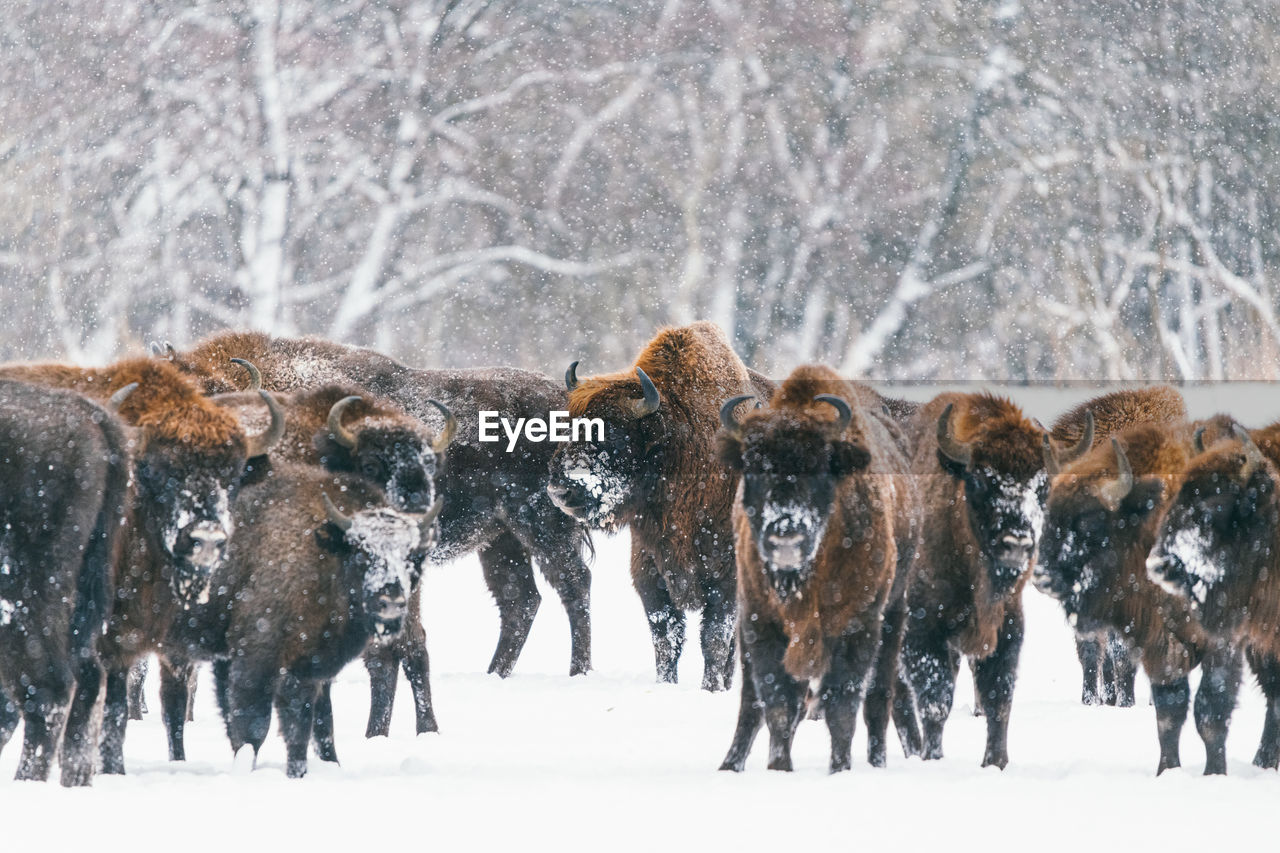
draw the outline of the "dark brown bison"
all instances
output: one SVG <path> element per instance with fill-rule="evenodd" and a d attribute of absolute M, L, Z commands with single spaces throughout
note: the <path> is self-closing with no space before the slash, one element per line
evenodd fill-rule
<path fill-rule="evenodd" d="M 905 426 L 914 451 L 911 468 L 921 492 L 924 522 L 921 544 L 908 590 L 908 623 L 902 649 L 903 695 L 894 704 L 895 721 L 906 752 L 934 759 L 942 757 L 942 732 L 952 706 L 959 656 L 968 656 L 973 667 L 977 700 L 987 719 L 987 741 L 982 766 L 1007 764 L 1007 728 L 1024 625 L 1021 595 L 1040 536 L 1050 468 L 1074 460 L 1085 443 L 1059 450 L 1042 427 L 1030 420 L 1009 400 L 987 394 L 942 394 L 920 408 Z"/>
<path fill-rule="evenodd" d="M 408 512 L 425 512 L 436 498 L 435 476 L 456 429 L 456 420 L 445 405 L 432 401 L 444 418 L 444 429 L 438 434 L 388 400 L 382 400 L 364 389 L 348 385 L 327 385 L 316 389 L 276 394 L 276 398 L 286 413 L 287 430 L 270 455 L 277 459 L 321 466 L 330 471 L 354 473 L 383 489 L 392 508 Z M 388 736 L 398 670 L 402 665 L 414 697 L 417 733 L 439 731 L 430 696 L 429 661 L 421 615 L 420 587 L 411 596 L 406 626 L 391 642 L 373 641 L 363 654 L 371 684 L 371 709 L 366 731 L 367 737 Z M 219 404 L 232 408 L 247 426 L 261 419 L 261 405 L 255 393 L 216 395 Z"/>
<path fill-rule="evenodd" d="M 1115 631 L 1140 653 L 1142 664 L 1151 681 L 1161 753 L 1157 772 L 1180 765 L 1178 744 L 1189 701 L 1188 673 L 1199 663 L 1204 669 L 1195 704 L 1196 724 L 1207 750 L 1206 773 L 1225 773 L 1225 740 L 1240 670 L 1239 654 L 1221 644 L 1213 644 L 1196 626 L 1185 603 L 1163 591 L 1148 579 L 1144 563 L 1155 539 L 1155 528 L 1170 485 L 1193 453 L 1194 425 L 1147 423 L 1123 431 L 1060 474 L 1054 481 L 1037 568 L 1037 585 L 1060 602 L 1075 630 L 1090 633 Z M 1226 430 L 1230 423 L 1219 418 L 1202 425 L 1218 434 Z"/>
<path fill-rule="evenodd" d="M 244 373 L 226 360 L 243 358 L 260 367 L 264 388 L 273 391 L 302 391 L 333 383 L 350 384 L 391 401 L 441 434 L 444 423 L 432 400 L 443 402 L 458 418 L 457 436 L 450 446 L 447 463 L 437 474 L 436 484 L 446 503 L 440 519 L 440 535 L 430 558 L 441 563 L 478 550 L 485 580 L 500 610 L 501 631 L 488 671 L 508 676 L 516 663 L 541 600 L 533 575 L 532 558 L 560 597 L 567 611 L 571 633 L 570 675 L 590 670 L 589 572 L 582 552 L 589 542 L 585 528 L 556 509 L 546 492 L 552 444 L 522 441 L 509 453 L 504 442 L 479 442 L 479 411 L 494 410 L 509 418 L 547 418 L 550 411 L 565 409 L 565 392 L 559 383 L 537 373 L 505 368 L 462 370 L 416 370 L 372 351 L 311 338 L 274 338 L 258 333 L 222 333 L 188 351 L 170 355 L 176 366 L 196 379 L 207 393 L 227 392 L 243 387 Z"/>
<path fill-rule="evenodd" d="M 125 423 L 135 427 L 133 472 L 137 491 L 130 512 L 116 574 L 116 592 L 105 636 L 100 644 L 107 672 L 101 767 L 105 773 L 124 773 L 123 740 L 128 718 L 127 684 L 130 665 L 153 650 L 164 655 L 166 635 L 180 615 L 209 595 L 209 576 L 224 556 L 232 532 L 231 507 L 249 458 L 263 455 L 284 430 L 283 414 L 269 394 L 262 397 L 272 417 L 265 433 L 246 435 L 233 414 L 209 399 L 171 365 L 151 359 L 127 359 L 102 368 L 84 368 L 53 364 L 23 364 L 0 367 L 0 374 L 46 386 L 73 389 L 103 403 L 128 384 L 138 386 L 121 405 L 118 413 Z M 186 695 L 162 694 L 162 712 L 168 721 L 186 713 Z M 182 742 L 170 742 L 171 758 L 183 759 Z"/>
<path fill-rule="evenodd" d="M 192 659 L 214 659 L 217 696 L 234 752 L 248 743 L 256 756 L 268 733 L 273 700 L 287 748 L 287 775 L 293 779 L 305 775 L 308 746 L 314 731 L 321 760 L 337 761 L 330 728 L 317 715 L 317 705 L 327 705 L 327 684 L 344 665 L 362 653 L 371 639 L 395 637 L 407 619 L 408 601 L 421 576 L 422 563 L 431 544 L 439 503 L 422 515 L 390 509 L 382 492 L 362 478 L 284 462 L 274 464 L 271 476 L 244 488 L 235 503 L 233 518 L 238 530 L 224 562 L 215 572 L 211 597 L 193 610 L 172 637 Z"/>
<path fill-rule="evenodd" d="M 721 769 L 740 771 L 763 721 L 770 731 L 769 769 L 791 770 L 791 739 L 804 711 L 806 693 L 821 708 L 831 736 L 830 772 L 848 769 L 858 706 L 865 694 L 869 763 L 883 767 L 889 711 L 905 619 L 905 588 L 919 533 L 919 510 L 900 433 L 871 388 L 842 380 L 826 367 L 800 367 L 778 388 L 768 408 L 756 409 L 737 422 L 732 411 L 747 398 L 734 396 L 723 405 L 718 456 L 743 479 L 734 510 L 743 677 L 739 717 L 734 739 Z"/>
<path fill-rule="evenodd" d="M 24 721 L 24 740 L 17 779 L 46 780 L 55 754 L 61 743 L 61 783 L 68 786 L 90 784 L 94 771 L 97 736 L 94 713 L 104 675 L 97 647 L 115 590 L 114 575 L 130 493 L 130 453 L 127 433 L 114 415 L 79 394 L 0 379 L 0 455 L 4 458 L 5 483 L 0 492 L 0 750 L 9 741 L 20 718 Z"/>
<path fill-rule="evenodd" d="M 1146 562 L 1147 576 L 1189 607 L 1191 616 L 1213 641 L 1247 648 L 1249 661 L 1269 702 L 1261 744 L 1254 758 L 1254 765 L 1274 769 L 1280 764 L 1280 606 L 1280 501 L 1276 500 L 1280 457 L 1280 423 L 1252 432 L 1235 426 L 1235 435 L 1204 450 L 1203 435 L 1197 449 L 1203 451 L 1191 460 L 1177 479 Z"/>
<path fill-rule="evenodd" d="M 1092 447 L 1108 442 L 1111 435 L 1142 423 L 1168 423 L 1184 421 L 1188 416 L 1181 393 L 1169 386 L 1160 385 L 1118 391 L 1096 397 L 1082 403 L 1056 420 L 1050 432 L 1053 440 L 1062 444 L 1079 444 L 1088 434 L 1093 440 L 1085 445 Z M 1135 653 L 1120 634 L 1110 630 L 1093 636 L 1076 630 L 1077 654 L 1082 667 L 1083 684 L 1081 697 L 1083 704 L 1129 707 L 1134 704 L 1134 688 L 1137 664 Z M 1033 572 L 1033 583 L 1038 576 Z"/>
<path fill-rule="evenodd" d="M 549 494 L 566 515 L 591 527 L 610 530 L 631 525 L 631 577 L 646 612 L 655 653 L 658 681 L 674 682 L 685 633 L 685 611 L 702 610 L 701 645 L 704 661 L 703 689 L 726 690 L 732 677 L 736 574 L 731 517 L 738 472 L 722 470 L 712 449 L 722 400 L 742 394 L 769 395 L 765 379 L 757 386 L 717 325 L 703 322 L 684 327 L 664 329 L 644 348 L 630 371 L 578 379 L 572 366 L 568 374 L 570 416 L 601 420 L 605 425 L 604 441 L 572 441 L 558 445 L 551 462 Z"/>

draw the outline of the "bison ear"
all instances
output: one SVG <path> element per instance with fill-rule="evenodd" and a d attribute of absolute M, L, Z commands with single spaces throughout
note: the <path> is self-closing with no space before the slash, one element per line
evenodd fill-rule
<path fill-rule="evenodd" d="M 317 545 L 324 551 L 328 553 L 341 554 L 348 548 L 343 531 L 339 530 L 335 525 L 326 520 L 317 527 L 314 534 Z"/>
<path fill-rule="evenodd" d="M 1134 486 L 1121 502 L 1120 509 L 1122 513 L 1131 516 L 1145 517 L 1163 503 L 1165 496 L 1164 482 L 1159 477 L 1149 476 L 1135 481 Z"/>
<path fill-rule="evenodd" d="M 837 479 L 841 479 L 867 467 L 871 459 L 869 451 L 865 448 L 852 442 L 840 440 L 832 443 L 830 466 L 830 472 Z"/>
<path fill-rule="evenodd" d="M 735 435 L 723 430 L 717 433 L 715 440 L 716 452 L 721 464 L 731 471 L 741 472 L 743 468 L 741 440 Z"/>

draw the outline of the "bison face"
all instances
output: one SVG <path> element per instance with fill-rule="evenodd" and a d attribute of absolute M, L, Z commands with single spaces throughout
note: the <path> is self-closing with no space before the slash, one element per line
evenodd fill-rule
<path fill-rule="evenodd" d="M 437 458 L 428 441 L 404 428 L 375 428 L 361 429 L 355 449 L 336 447 L 325 453 L 326 468 L 336 471 L 352 471 L 383 488 L 392 507 L 409 512 L 424 512 L 434 501 Z"/>
<path fill-rule="evenodd" d="M 563 512 L 596 529 L 614 529 L 621 523 L 638 481 L 642 478 L 644 452 L 638 430 L 615 427 L 607 431 L 604 442 L 572 442 L 559 447 L 553 456 L 547 491 L 552 500 Z M 654 464 L 651 451 L 646 464 Z"/>
<path fill-rule="evenodd" d="M 197 452 L 188 445 L 176 442 L 150 441 L 137 466 L 141 507 L 145 508 L 146 522 L 154 539 L 158 541 L 171 567 L 170 585 L 174 594 L 184 607 L 208 601 L 210 575 L 222 563 L 234 528 L 230 509 L 247 463 L 242 449 L 225 448 L 215 452 Z"/>
<path fill-rule="evenodd" d="M 1188 467 L 1178 492 L 1164 515 L 1145 565 L 1149 578 L 1170 593 L 1187 599 L 1209 632 L 1230 633 L 1246 615 L 1253 587 L 1269 570 L 1277 521 L 1276 470 L 1249 446 L 1242 446 L 1236 443 L 1209 451 Z"/>
<path fill-rule="evenodd" d="M 345 517 L 329 504 L 329 525 L 337 530 L 321 541 L 325 546 L 341 555 L 346 575 L 358 589 L 352 589 L 353 597 L 360 602 L 367 630 L 376 640 L 396 637 L 402 629 L 408 612 L 408 600 L 421 578 L 423 561 L 436 536 L 435 519 L 440 507 L 437 502 L 426 514 L 410 514 L 387 508 L 364 510 Z"/>
<path fill-rule="evenodd" d="M 963 473 L 965 501 L 969 524 L 986 563 L 992 589 L 998 597 L 1009 591 L 1030 567 L 1043 527 L 1045 505 L 1048 495 L 1048 476 L 1044 468 L 1030 474 L 998 470 L 990 466 L 978 464 Z"/>
<path fill-rule="evenodd" d="M 718 436 L 720 456 L 729 468 L 742 472 L 741 509 L 750 527 L 753 541 L 771 586 L 782 599 L 797 595 L 813 574 L 815 558 L 823 540 L 841 480 L 867 467 L 871 455 L 859 444 L 831 436 L 830 425 L 812 423 L 787 415 L 770 413 L 757 416 L 739 431 L 724 431 Z"/>

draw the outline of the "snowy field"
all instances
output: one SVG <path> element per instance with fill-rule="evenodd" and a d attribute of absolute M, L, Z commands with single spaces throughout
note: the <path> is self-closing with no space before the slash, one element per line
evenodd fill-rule
<path fill-rule="evenodd" d="M 656 685 L 644 614 L 627 576 L 628 539 L 598 537 L 593 586 L 593 674 L 568 679 L 568 625 L 555 594 L 543 583 L 541 610 L 514 675 L 505 681 L 483 674 L 497 636 L 497 617 L 474 557 L 428 570 L 424 599 L 439 733 L 414 738 L 412 704 L 402 681 L 390 739 L 364 740 L 369 691 L 363 667 L 351 665 L 333 687 L 340 768 L 312 759 L 306 780 L 285 779 L 283 742 L 272 730 L 255 773 L 236 770 L 203 672 L 194 721 L 187 729 L 188 762 L 168 763 L 153 676 L 148 684 L 151 715 L 128 729 L 125 777 L 98 777 L 90 790 L 11 782 L 20 750 L 13 743 L 0 758 L 0 817 L 6 849 L 63 848 L 81 836 L 96 848 L 251 849 L 270 841 L 287 850 L 407 843 L 436 850 L 670 850 L 723 848 L 862 849 L 881 841 L 895 850 L 1032 849 L 1136 850 L 1272 848 L 1277 830 L 1262 823 L 1280 800 L 1280 775 L 1250 765 L 1262 727 L 1262 697 L 1251 683 L 1243 686 L 1228 745 L 1229 777 L 1202 778 L 1204 751 L 1190 718 L 1182 735 L 1183 768 L 1154 777 L 1158 752 L 1148 686 L 1140 675 L 1136 708 L 1083 708 L 1072 639 L 1056 603 L 1027 589 L 1027 630 L 1010 730 L 1008 770 L 979 769 L 986 727 L 972 715 L 971 681 L 962 672 L 941 762 L 906 760 L 892 743 L 887 770 L 868 768 L 860 719 L 853 772 L 827 776 L 827 731 L 821 722 L 802 723 L 795 745 L 793 775 L 765 771 L 767 733 L 761 733 L 745 774 L 718 773 L 736 718 L 738 690 L 712 696 L 697 689 L 702 667 L 692 622 L 678 685 Z M 1194 416 L 1219 407 L 1235 411 L 1253 426 L 1280 416 L 1280 395 L 1272 387 L 1238 385 L 1187 391 Z M 1017 393 L 1045 423 L 1087 391 Z M 928 397 L 935 389 L 916 389 L 909 396 Z"/>

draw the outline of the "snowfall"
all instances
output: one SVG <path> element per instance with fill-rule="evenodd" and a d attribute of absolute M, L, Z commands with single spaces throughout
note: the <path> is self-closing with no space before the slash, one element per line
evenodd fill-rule
<path fill-rule="evenodd" d="M 424 849 L 511 850 L 868 849 L 882 843 L 896 850 L 1024 849 L 1231 850 L 1236 841 L 1275 850 L 1274 810 L 1280 802 L 1280 775 L 1250 765 L 1263 725 L 1263 697 L 1251 681 L 1243 685 L 1228 744 L 1228 777 L 1202 777 L 1204 752 L 1190 717 L 1181 737 L 1182 767 L 1155 777 L 1158 752 L 1148 686 L 1141 675 L 1135 708 L 1083 707 L 1072 636 L 1055 602 L 1027 588 L 1027 627 L 1010 727 L 1008 769 L 979 768 L 986 725 L 972 714 L 972 685 L 963 669 L 940 761 L 905 760 L 893 742 L 886 770 L 868 767 L 860 719 L 852 772 L 827 775 L 828 737 L 823 722 L 802 722 L 794 747 L 794 774 L 766 771 L 767 733 L 761 733 L 744 774 L 717 772 L 737 718 L 738 682 L 729 693 L 703 693 L 695 615 L 676 685 L 657 685 L 645 617 L 628 578 L 628 536 L 597 537 L 592 586 L 593 672 L 570 679 L 568 623 L 553 591 L 542 583 L 543 603 L 515 672 L 508 680 L 484 674 L 499 625 L 475 556 L 428 569 L 423 604 L 440 732 L 414 737 L 412 702 L 402 677 L 390 739 L 364 739 L 369 683 L 359 662 L 347 668 L 333 686 L 340 767 L 312 760 L 304 780 L 285 779 L 283 743 L 273 730 L 253 772 L 233 761 L 204 672 L 187 737 L 187 762 L 168 762 L 153 673 L 147 684 L 151 713 L 129 726 L 124 777 L 98 776 L 88 790 L 12 781 L 19 750 L 16 740 L 0 756 L 0 821 L 6 849 L 67 848 L 78 836 L 98 849 L 233 850 L 260 846 L 379 849 L 404 841 Z M 1186 389 L 1193 417 L 1227 409 L 1255 426 L 1280 418 L 1280 391 L 1271 386 L 1239 383 Z M 1013 391 L 1029 412 L 1046 422 L 1091 392 L 1079 389 Z M 898 393 L 924 399 L 939 389 L 916 387 Z"/>

